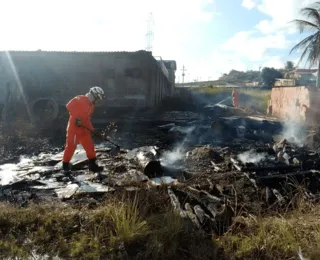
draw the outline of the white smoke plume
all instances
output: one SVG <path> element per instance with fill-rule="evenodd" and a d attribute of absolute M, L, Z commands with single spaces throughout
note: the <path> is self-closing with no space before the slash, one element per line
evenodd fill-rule
<path fill-rule="evenodd" d="M 175 165 L 178 161 L 182 160 L 185 156 L 186 148 L 186 143 L 191 140 L 193 136 L 193 132 L 195 128 L 195 126 L 191 126 L 189 127 L 180 127 L 175 129 L 175 131 L 178 131 L 182 133 L 187 134 L 186 135 L 182 141 L 175 146 L 172 150 L 173 151 L 167 151 L 163 153 L 160 159 L 163 166 L 171 166 Z"/>
<path fill-rule="evenodd" d="M 248 163 L 252 163 L 257 164 L 262 161 L 266 160 L 267 156 L 267 153 L 257 153 L 253 151 L 249 150 L 251 151 L 247 151 L 238 155 L 238 158 L 243 164 Z"/>
<path fill-rule="evenodd" d="M 185 154 L 182 146 L 176 146 L 172 151 L 168 151 L 164 152 L 160 160 L 161 160 L 163 166 L 170 166 L 174 165 L 179 161 L 183 159 Z"/>
<path fill-rule="evenodd" d="M 283 138 L 288 140 L 290 142 L 295 144 L 299 146 L 302 146 L 306 143 L 305 142 L 307 135 L 304 128 L 304 125 L 300 123 L 296 122 L 294 122 L 290 120 L 291 121 L 285 121 L 284 123 L 284 127 L 282 133 Z"/>

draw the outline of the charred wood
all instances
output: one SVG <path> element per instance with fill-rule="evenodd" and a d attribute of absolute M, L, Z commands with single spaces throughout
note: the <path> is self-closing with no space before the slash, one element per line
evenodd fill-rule
<path fill-rule="evenodd" d="M 201 225 L 195 214 L 194 214 L 192 209 L 189 203 L 185 203 L 185 207 L 186 213 L 189 218 L 196 227 L 200 230 L 201 230 Z"/>
<path fill-rule="evenodd" d="M 232 163 L 235 169 L 239 171 L 243 171 L 242 167 L 240 166 L 238 161 L 233 158 L 230 158 L 230 160 Z"/>
<path fill-rule="evenodd" d="M 194 205 L 199 205 L 202 209 L 206 215 L 210 216 L 210 220 L 212 218 L 210 226 L 214 232 L 221 234 L 226 231 L 232 222 L 232 218 L 234 214 L 233 210 L 228 205 L 224 204 L 220 198 L 215 197 L 204 191 L 199 191 L 193 188 L 188 187 L 189 192 L 183 191 L 179 189 L 175 188 L 175 191 L 181 194 L 185 194 L 186 200 L 190 203 Z"/>
<path fill-rule="evenodd" d="M 223 204 L 220 210 L 221 211 L 218 211 L 215 217 L 215 232 L 221 235 L 226 232 L 232 223 L 232 219 L 234 216 L 234 212 L 231 208 L 225 204 Z"/>
<path fill-rule="evenodd" d="M 214 218 L 217 216 L 218 212 L 217 208 L 214 204 L 210 203 L 207 205 L 207 208 L 211 214 Z"/>
<path fill-rule="evenodd" d="M 254 180 L 254 179 L 250 177 L 248 173 L 244 173 L 244 175 L 247 179 L 248 177 L 248 180 L 252 183 L 256 190 L 258 190 L 258 186 L 257 185 L 256 180 Z"/>
<path fill-rule="evenodd" d="M 221 168 L 217 166 L 217 164 L 212 161 L 210 161 L 212 166 L 214 167 L 214 171 L 218 172 L 221 171 Z"/>
<path fill-rule="evenodd" d="M 168 193 L 171 201 L 171 205 L 172 204 L 175 211 L 179 213 L 182 218 L 186 218 L 187 216 L 186 212 L 183 210 L 179 201 L 175 194 L 174 194 L 170 188 L 168 188 Z"/>
<path fill-rule="evenodd" d="M 207 180 L 209 184 L 209 189 L 211 192 L 214 188 L 214 185 L 213 184 L 210 180 L 210 179 L 207 178 Z"/>
<path fill-rule="evenodd" d="M 205 213 L 199 205 L 195 205 L 193 208 L 195 214 L 198 218 L 199 221 L 201 225 L 204 225 L 206 221 L 206 215 Z"/>
<path fill-rule="evenodd" d="M 140 147 L 132 150 L 126 155 L 127 159 L 131 160 L 132 159 L 138 163 L 139 167 L 143 170 L 144 174 L 148 176 L 149 178 L 158 177 L 162 175 L 163 173 L 163 169 L 162 169 L 160 161 L 158 160 L 158 156 L 159 154 L 156 148 L 152 146 L 143 146 L 145 147 Z"/>
<path fill-rule="evenodd" d="M 291 192 L 296 193 L 297 185 L 301 185 L 306 187 L 311 193 L 316 193 L 320 191 L 320 177 L 318 171 L 307 171 L 305 172 L 301 172 L 279 175 L 271 175 L 257 178 L 257 182 L 260 185 L 267 186 L 272 189 L 276 189 L 281 192 L 283 191 L 286 193 Z"/>
<path fill-rule="evenodd" d="M 143 171 L 144 174 L 150 178 L 151 176 L 151 178 L 160 176 L 162 174 L 162 170 L 161 165 L 159 160 L 156 160 L 150 156 L 147 156 L 149 155 L 143 153 L 139 153 L 137 156 L 137 160 L 139 164 L 139 165 Z"/>
<path fill-rule="evenodd" d="M 285 203 L 285 199 L 280 192 L 276 189 L 272 189 L 272 191 L 274 195 L 277 199 L 280 205 L 283 205 Z"/>
<path fill-rule="evenodd" d="M 267 186 L 266 185 L 265 191 L 266 203 L 268 204 L 272 204 L 274 203 L 276 198 L 275 197 L 272 191 L 272 189 Z"/>
<path fill-rule="evenodd" d="M 320 173 L 320 171 L 312 170 L 311 171 L 293 172 L 294 173 L 279 174 L 263 176 L 260 176 L 256 178 L 257 182 L 264 183 L 264 184 L 270 182 L 278 182 L 291 178 L 298 178 L 298 177 L 302 178 L 314 175 Z"/>
<path fill-rule="evenodd" d="M 219 198 L 214 196 L 203 190 L 198 190 L 189 186 L 186 188 L 192 192 L 196 193 L 202 201 L 204 200 L 208 200 L 213 203 L 222 203 L 223 201 Z"/>
<path fill-rule="evenodd" d="M 252 167 L 242 168 L 241 170 L 244 172 L 266 172 L 264 171 L 273 172 L 287 171 L 292 170 L 299 170 L 300 168 L 300 166 L 290 165 L 280 165 L 278 166 L 259 167 Z"/>
<path fill-rule="evenodd" d="M 215 219 L 210 217 L 209 215 L 205 213 L 205 212 L 199 205 L 195 205 L 193 209 L 194 209 L 194 212 L 198 219 L 201 225 L 203 230 L 208 233 L 210 233 L 215 229 L 216 225 Z"/>

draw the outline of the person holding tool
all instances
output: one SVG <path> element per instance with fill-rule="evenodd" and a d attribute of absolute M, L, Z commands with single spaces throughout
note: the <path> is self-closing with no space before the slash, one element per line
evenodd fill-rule
<path fill-rule="evenodd" d="M 76 148 L 79 143 L 82 145 L 86 152 L 87 157 L 89 161 L 89 171 L 95 172 L 95 173 L 103 171 L 103 167 L 97 165 L 96 160 L 96 154 L 93 141 L 91 135 L 92 132 L 95 135 L 100 135 L 95 131 L 91 121 L 91 117 L 94 111 L 95 105 L 97 102 L 102 100 L 105 98 L 103 89 L 97 86 L 93 86 L 86 95 L 79 95 L 70 100 L 67 104 L 66 107 L 69 112 L 69 119 L 67 129 L 66 139 L 66 143 L 63 158 L 63 171 L 66 173 L 70 173 L 70 169 L 69 164 L 72 158 Z"/>
<path fill-rule="evenodd" d="M 232 93 L 232 97 L 233 105 L 234 107 L 238 107 L 239 105 L 239 92 L 235 89 L 233 89 Z"/>

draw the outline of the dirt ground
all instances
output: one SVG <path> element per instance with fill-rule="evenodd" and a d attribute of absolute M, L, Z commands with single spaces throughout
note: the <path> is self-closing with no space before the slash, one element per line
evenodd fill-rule
<path fill-rule="evenodd" d="M 1 125 L 1 153 L 0 166 L 14 164 L 13 171 L 16 177 L 0 186 L 0 200 L 22 209 L 36 205 L 65 203 L 74 210 L 84 207 L 91 210 L 97 209 L 112 197 L 118 199 L 121 195 L 132 196 L 137 193 L 141 198 L 149 194 L 148 213 L 144 212 L 145 216 L 157 214 L 165 208 L 172 207 L 179 216 L 193 227 L 192 231 L 200 235 L 205 243 L 211 240 L 210 236 L 219 237 L 231 230 L 235 217 L 262 216 L 272 216 L 293 210 L 301 196 L 316 202 L 320 183 L 316 174 L 319 156 L 306 146 L 299 146 L 295 141 L 286 143 L 274 142 L 272 136 L 283 133 L 281 124 L 265 118 L 249 118 L 242 110 L 233 118 L 228 106 L 211 109 L 205 108 L 200 113 L 184 111 L 174 111 L 158 112 L 157 117 L 143 116 L 118 122 L 109 121 L 95 124 L 99 130 L 122 147 L 121 153 L 114 157 L 108 153 L 112 145 L 96 140 L 99 163 L 106 168 L 101 175 L 93 175 L 88 172 L 87 161 L 80 152 L 74 164 L 73 177 L 78 178 L 76 183 L 69 179 L 65 180 L 59 167 L 59 154 L 63 151 L 65 129 L 60 129 L 49 133 L 38 130 L 23 121 L 17 122 L 9 127 Z M 196 252 L 190 253 L 192 250 L 184 245 L 178 248 L 185 250 L 184 259 L 257 259 L 255 258 L 233 258 L 224 254 L 221 246 L 215 254 L 196 258 Z M 132 255 L 127 259 L 139 259 L 130 246 L 125 246 L 123 251 Z M 21 156 L 27 156 L 29 161 L 25 164 L 21 164 Z M 216 246 L 211 245 L 203 251 L 215 250 Z M 72 252 L 67 251 L 60 256 L 70 256 Z M 171 254 L 172 258 L 178 255 L 178 251 Z M 6 173 L 2 170 L 2 182 Z M 100 259 L 91 256 L 85 259 Z M 189 242 L 190 237 L 183 237 Z M 302 171 L 304 178 L 299 177 Z M 83 257 L 80 252 L 77 257 Z"/>

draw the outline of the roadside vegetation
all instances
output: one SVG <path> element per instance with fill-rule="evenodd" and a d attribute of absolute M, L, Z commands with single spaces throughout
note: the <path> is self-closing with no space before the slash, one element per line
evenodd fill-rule
<path fill-rule="evenodd" d="M 308 63 L 310 67 L 317 66 L 318 70 L 317 78 L 316 83 L 316 87 L 319 88 L 320 86 L 320 74 L 319 76 L 320 68 L 320 45 L 318 40 L 320 36 L 320 11 L 319 13 L 320 2 L 318 1 L 309 6 L 301 9 L 300 14 L 306 19 L 296 19 L 292 21 L 299 30 L 301 34 L 306 32 L 310 34 L 298 43 L 291 49 L 290 53 L 297 52 L 301 54 L 298 64 L 305 59 L 307 63 Z"/>
<path fill-rule="evenodd" d="M 164 191 L 152 192 L 148 192 L 140 195 L 134 194 L 126 196 L 113 194 L 100 205 L 94 205 L 87 203 L 81 205 L 75 204 L 74 205 L 58 203 L 36 205 L 32 204 L 25 208 L 21 208 L 6 204 L 0 204 L 0 258 L 17 257 L 21 259 L 37 255 L 58 256 L 64 259 L 172 259 L 177 256 L 181 259 L 217 259 L 217 248 L 210 238 L 204 236 L 197 232 L 193 232 L 169 206 L 169 200 Z"/>
<path fill-rule="evenodd" d="M 176 259 L 228 259 L 232 260 L 241 259 L 297 259 L 299 248 L 304 256 L 310 259 L 319 259 L 320 255 L 320 206 L 302 203 L 293 211 L 281 215 L 272 210 L 265 216 L 258 216 L 243 212 L 234 219 L 234 223 L 228 232 L 219 237 L 213 234 L 206 236 L 193 229 L 173 211 L 165 189 L 161 190 L 121 195 L 110 194 L 102 204 L 87 203 L 83 204 L 71 203 L 31 204 L 27 207 L 23 208 L 4 203 L 0 204 L 0 259 L 15 258 L 24 259 L 37 256 L 58 256 L 64 259 Z"/>
<path fill-rule="evenodd" d="M 271 96 L 271 89 L 264 89 L 252 87 L 247 88 L 239 88 L 238 91 L 240 92 L 239 103 L 240 107 L 245 108 L 249 108 L 253 107 L 257 109 L 261 113 L 265 114 L 268 106 L 268 102 Z M 196 95 L 200 95 L 204 96 L 208 100 L 218 97 L 222 100 L 228 97 L 231 97 L 232 89 L 234 88 L 226 87 L 216 87 L 210 84 L 200 87 L 192 87 L 188 88 L 192 94 Z M 231 98 L 228 102 L 224 102 L 223 104 L 232 104 Z"/>

